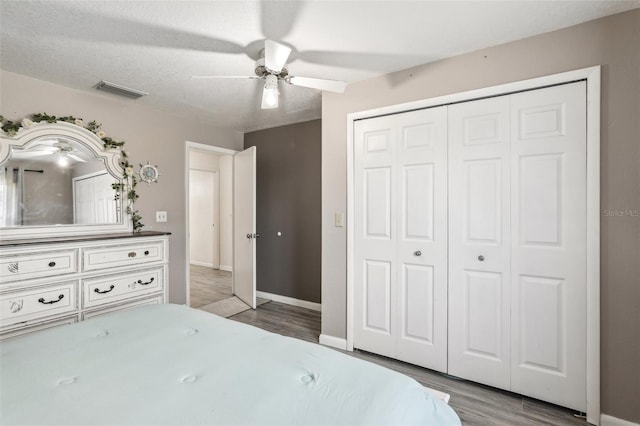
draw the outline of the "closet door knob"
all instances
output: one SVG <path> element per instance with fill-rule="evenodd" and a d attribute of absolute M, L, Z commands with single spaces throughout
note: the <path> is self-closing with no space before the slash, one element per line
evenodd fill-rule
<path fill-rule="evenodd" d="M 478 260 L 480 261 L 484 261 L 485 259 L 486 258 L 482 255 L 480 255 L 479 257 L 478 255 Z"/>
<path fill-rule="evenodd" d="M 414 254 L 416 256 L 421 256 L 422 252 L 421 254 L 421 251 L 415 251 Z"/>

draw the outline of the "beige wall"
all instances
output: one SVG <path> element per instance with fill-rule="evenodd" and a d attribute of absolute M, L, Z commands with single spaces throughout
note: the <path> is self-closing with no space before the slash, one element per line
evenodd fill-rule
<path fill-rule="evenodd" d="M 202 152 L 195 150 L 189 150 L 189 165 L 190 169 L 202 170 L 204 171 L 219 172 L 219 162 L 218 155 L 206 152 Z"/>
<path fill-rule="evenodd" d="M 185 303 L 186 290 L 185 281 L 185 246 L 186 242 L 185 223 L 185 140 L 239 150 L 243 147 L 243 134 L 199 123 L 191 119 L 146 107 L 137 101 L 98 92 L 83 92 L 2 70 L 0 74 L 0 114 L 9 119 L 19 119 L 31 113 L 42 112 L 58 116 L 71 115 L 82 118 L 86 121 L 94 120 L 103 124 L 102 129 L 109 136 L 125 141 L 133 164 L 150 162 L 159 168 L 160 176 L 157 184 L 139 184 L 137 191 L 140 197 L 136 205 L 142 215 L 146 230 L 168 231 L 172 233 L 170 240 L 170 275 L 169 298 L 173 303 Z M 168 212 L 168 223 L 155 223 L 155 213 L 158 209 Z"/>
<path fill-rule="evenodd" d="M 205 152 L 194 149 L 189 150 L 189 165 L 190 169 L 209 171 L 217 173 L 218 183 L 218 194 L 217 205 L 214 199 L 214 222 L 219 233 L 218 258 L 213 260 L 218 262 L 220 269 L 225 270 L 231 270 L 233 263 L 233 215 L 232 211 L 233 203 L 233 177 L 232 173 L 233 159 L 233 155 L 215 153 L 210 151 Z M 192 245 L 191 247 L 190 254 L 192 262 L 194 259 L 194 250 Z M 193 236 L 191 242 L 193 245 Z"/>
<path fill-rule="evenodd" d="M 323 334 L 344 338 L 346 334 L 346 228 L 336 228 L 333 223 L 335 212 L 346 212 L 346 117 L 349 113 L 495 85 L 602 64 L 601 167 L 601 191 L 602 205 L 601 228 L 601 319 L 602 412 L 621 418 L 640 423 L 640 270 L 640 218 L 632 212 L 640 207 L 640 132 L 640 10 L 636 10 L 612 16 L 565 29 L 470 53 L 351 85 L 344 95 L 323 93 L 322 157 L 323 165 L 322 330 Z M 611 216 L 606 211 L 632 211 L 625 216 Z"/>

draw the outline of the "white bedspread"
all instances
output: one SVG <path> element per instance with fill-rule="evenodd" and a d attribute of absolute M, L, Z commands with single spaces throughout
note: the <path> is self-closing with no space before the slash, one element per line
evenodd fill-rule
<path fill-rule="evenodd" d="M 0 373 L 0 422 L 1 426 L 18 425 L 351 425 L 390 424 L 457 425 L 461 422 L 451 408 L 432 396 L 416 381 L 398 373 L 315 344 L 281 336 L 204 312 L 177 305 L 149 305 L 6 341 L 1 344 Z"/>

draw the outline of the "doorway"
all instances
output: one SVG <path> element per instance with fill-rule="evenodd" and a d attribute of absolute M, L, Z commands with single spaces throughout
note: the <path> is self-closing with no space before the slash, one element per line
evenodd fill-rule
<path fill-rule="evenodd" d="M 187 147 L 188 177 L 187 187 L 188 223 L 188 250 L 187 267 L 188 286 L 187 297 L 189 306 L 198 308 L 233 297 L 233 211 L 232 207 L 233 169 L 233 157 L 235 151 L 199 144 L 189 143 Z"/>
<path fill-rule="evenodd" d="M 186 260 L 186 299 L 189 306 L 227 317 L 257 306 L 255 265 L 256 261 L 255 239 L 259 236 L 256 230 L 256 147 L 251 147 L 241 152 L 187 141 L 185 149 L 186 189 L 185 193 L 187 238 L 185 246 Z"/>

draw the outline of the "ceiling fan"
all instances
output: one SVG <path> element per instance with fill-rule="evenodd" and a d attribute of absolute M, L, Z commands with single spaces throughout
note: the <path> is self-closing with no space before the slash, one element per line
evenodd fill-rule
<path fill-rule="evenodd" d="M 192 76 L 193 79 L 205 78 L 218 79 L 265 79 L 261 106 L 263 110 L 277 108 L 279 95 L 278 83 L 281 81 L 292 85 L 340 93 L 343 93 L 346 88 L 347 83 L 341 81 L 315 78 L 292 76 L 288 74 L 287 63 L 292 50 L 288 47 L 284 45 L 268 39 L 265 42 L 265 47 L 260 52 L 260 58 L 256 61 L 254 71 L 256 76 Z"/>
<path fill-rule="evenodd" d="M 81 157 L 81 153 L 70 144 L 67 142 L 55 140 L 51 142 L 47 141 L 39 144 L 27 151 L 23 151 L 14 155 L 14 157 L 20 159 L 47 156 L 53 156 L 60 166 L 65 167 L 74 162 L 86 162 L 86 160 Z"/>

